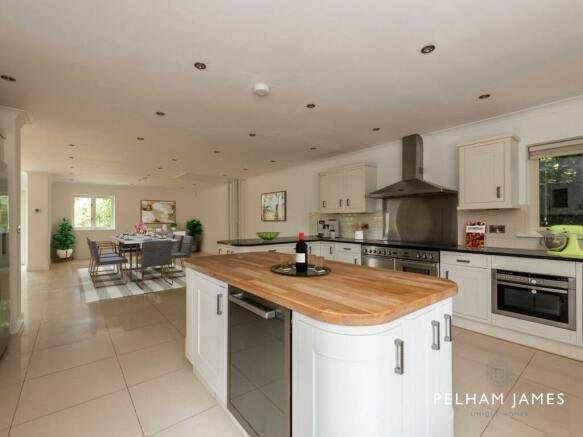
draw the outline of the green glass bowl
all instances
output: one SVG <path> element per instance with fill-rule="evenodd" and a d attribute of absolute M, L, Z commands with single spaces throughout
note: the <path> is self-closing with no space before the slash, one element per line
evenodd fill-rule
<path fill-rule="evenodd" d="M 257 236 L 262 239 L 265 240 L 272 240 L 276 238 L 279 234 L 279 232 L 257 232 Z"/>

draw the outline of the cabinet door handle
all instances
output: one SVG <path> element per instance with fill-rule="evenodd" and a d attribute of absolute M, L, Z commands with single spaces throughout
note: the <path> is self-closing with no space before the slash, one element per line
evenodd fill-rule
<path fill-rule="evenodd" d="M 222 252 L 222 250 L 220 247 L 218 250 L 219 256 Z"/>
<path fill-rule="evenodd" d="M 329 252 L 331 256 L 332 254 L 332 246 L 329 246 Z"/>
<path fill-rule="evenodd" d="M 354 258 L 354 264 L 357 264 L 358 259 L 356 258 Z"/>
<path fill-rule="evenodd" d="M 433 336 L 433 340 L 432 347 L 431 345 L 432 350 L 440 350 L 440 322 L 433 320 L 431 321 Z"/>
<path fill-rule="evenodd" d="M 446 342 L 450 342 L 452 341 L 451 330 L 451 325 L 452 317 L 449 313 L 444 315 L 445 323 L 445 330 L 444 341 Z"/>
<path fill-rule="evenodd" d="M 216 309 L 216 313 L 217 315 L 221 315 L 223 314 L 222 307 L 222 299 L 223 295 L 222 294 L 218 294 L 217 296 Z"/>
<path fill-rule="evenodd" d="M 309 254 L 312 254 L 312 248 L 310 245 L 308 248 Z"/>
<path fill-rule="evenodd" d="M 499 200 L 501 197 L 501 188 L 502 187 L 498 186 L 496 188 L 496 195 Z"/>
<path fill-rule="evenodd" d="M 346 200 L 346 206 L 349 207 L 350 207 L 350 200 L 348 197 Z"/>
<path fill-rule="evenodd" d="M 470 263 L 470 260 L 464 259 L 456 259 L 456 262 L 461 263 Z"/>
<path fill-rule="evenodd" d="M 445 278 L 448 279 L 449 279 L 449 271 L 446 270 L 445 273 Z"/>
<path fill-rule="evenodd" d="M 404 345 L 403 340 L 399 339 L 395 339 L 394 343 L 395 345 L 395 358 L 396 364 L 394 370 L 395 374 L 404 375 Z"/>
<path fill-rule="evenodd" d="M 342 207 L 342 199 L 339 199 L 339 207 Z"/>
<path fill-rule="evenodd" d="M 326 200 L 322 201 L 322 207 L 325 208 L 326 206 L 326 201 L 324 201 Z"/>

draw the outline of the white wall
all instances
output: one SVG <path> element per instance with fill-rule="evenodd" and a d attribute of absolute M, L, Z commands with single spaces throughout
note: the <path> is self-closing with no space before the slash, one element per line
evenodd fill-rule
<path fill-rule="evenodd" d="M 50 189 L 51 191 L 50 178 L 50 174 L 43 172 L 27 172 L 27 209 L 28 227 L 27 231 L 28 235 L 28 248 L 27 271 L 49 270 L 50 266 L 51 216 Z"/>
<path fill-rule="evenodd" d="M 305 165 L 250 178 L 243 184 L 242 203 L 244 210 L 244 237 L 254 237 L 257 231 L 279 231 L 284 235 L 294 235 L 299 231 L 307 231 L 309 227 L 309 213 L 318 210 L 318 172 L 329 168 L 357 162 L 372 162 L 378 165 L 378 188 L 397 181 L 401 178 L 401 141 L 396 141 L 360 151 L 310 163 Z M 521 203 L 527 203 L 528 196 L 527 171 L 527 154 L 526 149 L 529 144 L 583 135 L 583 97 L 571 99 L 487 120 L 432 133 L 422 133 L 424 141 L 424 163 L 426 179 L 452 188 L 458 188 L 458 173 L 457 146 L 472 141 L 504 134 L 515 134 L 520 138 L 519 149 L 520 165 L 519 169 L 520 185 L 519 191 Z M 264 223 L 260 221 L 260 193 L 287 190 L 287 204 L 288 221 Z"/>
<path fill-rule="evenodd" d="M 208 187 L 199 191 L 199 200 L 201 207 L 201 212 L 200 219 L 203 225 L 202 244 L 202 251 L 206 253 L 216 253 L 217 249 L 216 241 L 229 238 L 228 199 L 228 184 L 221 184 Z"/>
<path fill-rule="evenodd" d="M 89 255 L 85 237 L 98 240 L 107 240 L 115 233 L 131 232 L 134 224 L 140 221 L 140 200 L 154 199 L 163 200 L 175 200 L 176 204 L 178 229 L 185 229 L 186 221 L 193 218 L 200 218 L 202 213 L 201 206 L 196 192 L 184 190 L 172 190 L 143 187 L 117 186 L 56 182 L 52 184 L 51 215 L 52 232 L 55 232 L 57 226 L 64 216 L 72 221 L 73 209 L 73 196 L 81 194 L 115 196 L 115 230 L 98 230 L 76 231 L 77 243 L 75 249 L 75 257 L 79 259 L 87 259 Z"/>

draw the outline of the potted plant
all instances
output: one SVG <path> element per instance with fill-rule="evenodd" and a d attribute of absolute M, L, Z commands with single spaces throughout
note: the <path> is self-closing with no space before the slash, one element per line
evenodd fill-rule
<path fill-rule="evenodd" d="M 203 230 L 202 224 L 199 220 L 195 219 L 191 219 L 186 222 L 186 227 L 188 234 L 193 237 L 193 243 L 192 247 L 194 252 L 199 251 L 199 243 L 200 235 L 202 234 Z"/>
<path fill-rule="evenodd" d="M 58 227 L 57 232 L 53 236 L 53 242 L 56 250 L 57 256 L 61 259 L 66 259 L 71 257 L 73 252 L 73 248 L 75 244 L 75 236 L 73 232 L 73 227 L 69 221 L 64 217 Z"/>

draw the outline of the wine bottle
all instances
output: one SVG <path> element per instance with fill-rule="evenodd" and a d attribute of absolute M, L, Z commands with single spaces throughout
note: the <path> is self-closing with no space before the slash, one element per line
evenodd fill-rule
<path fill-rule="evenodd" d="M 304 240 L 305 240 L 304 233 L 300 231 L 299 236 L 299 240 L 296 245 L 296 272 L 301 273 L 306 273 L 308 264 L 307 261 L 307 251 L 308 253 L 307 245 Z"/>

